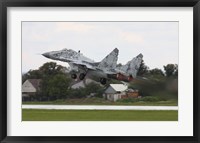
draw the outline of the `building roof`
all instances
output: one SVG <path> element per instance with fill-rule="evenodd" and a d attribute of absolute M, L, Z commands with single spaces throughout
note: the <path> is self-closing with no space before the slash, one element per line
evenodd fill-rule
<path fill-rule="evenodd" d="M 41 79 L 27 79 L 33 86 L 35 89 L 38 89 L 41 81 Z"/>
<path fill-rule="evenodd" d="M 124 91 L 128 88 L 127 85 L 121 84 L 110 84 L 110 85 L 115 91 L 120 92 Z"/>

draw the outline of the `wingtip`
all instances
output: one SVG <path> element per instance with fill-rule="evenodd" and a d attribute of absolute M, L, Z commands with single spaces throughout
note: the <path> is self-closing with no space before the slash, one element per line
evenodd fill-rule
<path fill-rule="evenodd" d="M 119 52 L 118 48 L 114 48 L 116 49 L 112 50 L 118 53 Z"/>
<path fill-rule="evenodd" d="M 141 52 L 137 57 L 138 58 L 143 58 L 143 56 Z"/>

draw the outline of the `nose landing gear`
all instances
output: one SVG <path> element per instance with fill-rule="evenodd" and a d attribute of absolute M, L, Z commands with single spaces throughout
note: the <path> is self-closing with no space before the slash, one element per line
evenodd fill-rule
<path fill-rule="evenodd" d="M 84 73 L 80 73 L 79 75 L 79 79 L 82 80 L 85 78 L 86 74 Z M 71 73 L 71 78 L 73 79 L 77 79 L 77 74 L 73 73 L 72 75 Z"/>
<path fill-rule="evenodd" d="M 78 78 L 77 77 L 77 75 L 75 74 L 71 74 L 71 78 L 74 79 Z"/>

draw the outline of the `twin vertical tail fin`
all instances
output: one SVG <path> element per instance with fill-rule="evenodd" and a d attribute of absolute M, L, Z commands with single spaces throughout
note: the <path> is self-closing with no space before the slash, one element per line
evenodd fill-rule
<path fill-rule="evenodd" d="M 142 62 L 143 55 L 141 54 L 139 54 L 139 55 L 132 59 L 131 61 L 127 62 L 127 64 L 120 67 L 120 70 L 127 74 L 131 75 L 132 77 L 136 77 L 137 73 Z"/>
<path fill-rule="evenodd" d="M 125 74 L 131 76 L 135 78 L 139 69 L 140 66 L 142 62 L 143 55 L 141 54 L 140 54 L 134 58 L 125 65 L 123 65 L 119 68 L 117 68 Z M 108 55 L 98 64 L 98 68 L 100 69 L 104 69 L 109 70 L 116 69 L 116 68 L 118 57 L 119 50 L 116 48 Z"/>
<path fill-rule="evenodd" d="M 117 64 L 119 50 L 116 48 L 109 54 L 99 63 L 98 68 L 102 69 L 106 68 L 104 69 L 115 69 Z"/>

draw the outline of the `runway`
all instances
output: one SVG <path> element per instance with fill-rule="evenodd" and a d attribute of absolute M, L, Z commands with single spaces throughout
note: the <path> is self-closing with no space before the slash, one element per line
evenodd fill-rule
<path fill-rule="evenodd" d="M 22 105 L 22 109 L 47 109 L 64 110 L 178 110 L 178 106 L 120 106 L 98 105 Z"/>

